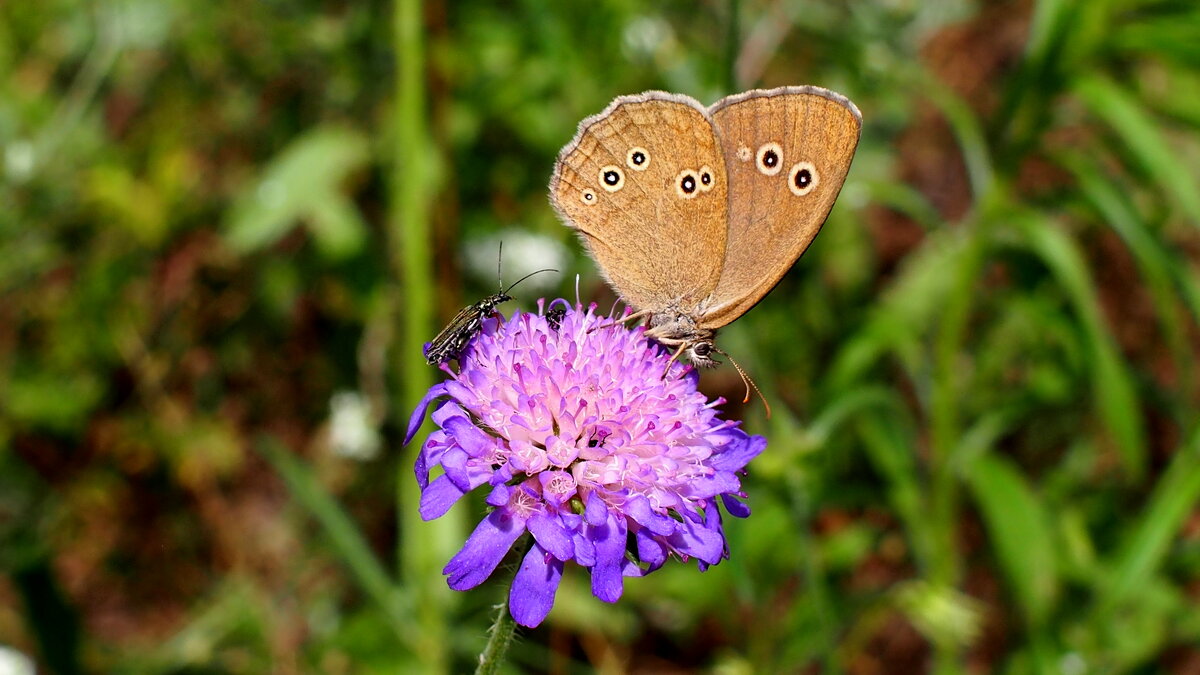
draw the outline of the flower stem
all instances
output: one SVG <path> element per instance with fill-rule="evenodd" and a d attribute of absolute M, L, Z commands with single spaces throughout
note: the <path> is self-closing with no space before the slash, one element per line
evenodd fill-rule
<path fill-rule="evenodd" d="M 503 599 L 496 607 L 496 615 L 489 632 L 489 641 L 481 653 L 475 675 L 492 675 L 498 672 L 504 661 L 504 657 L 513 641 L 517 625 L 509 610 L 509 590 L 512 585 L 510 577 L 509 582 L 500 586 L 504 589 Z M 516 544 L 512 555 L 516 562 L 512 566 L 512 573 L 511 577 L 515 577 L 528 546 L 530 537 L 526 534 Z"/>

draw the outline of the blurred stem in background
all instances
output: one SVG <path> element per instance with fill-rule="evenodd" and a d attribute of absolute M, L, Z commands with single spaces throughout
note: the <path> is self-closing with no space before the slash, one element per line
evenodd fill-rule
<path fill-rule="evenodd" d="M 402 328 L 396 351 L 392 353 L 401 393 L 395 419 L 401 428 L 430 385 L 432 372 L 423 359 L 422 346 L 432 332 L 434 298 L 429 204 L 436 187 L 433 179 L 436 164 L 430 160 L 435 150 L 426 122 L 425 73 L 422 4 L 421 0 L 396 0 L 394 14 L 395 63 L 397 86 L 394 113 L 394 166 L 390 185 L 393 209 L 389 219 L 390 259 L 400 285 L 391 291 L 391 316 L 399 314 Z M 456 599 L 443 581 L 440 569 L 453 553 L 455 541 L 461 541 L 459 520 L 451 517 L 425 524 L 419 516 L 419 493 L 412 471 L 414 456 L 420 446 L 416 440 L 401 457 L 396 477 L 397 491 L 399 581 L 410 589 L 417 610 L 420 635 L 415 642 L 422 672 L 449 672 L 448 615 Z"/>

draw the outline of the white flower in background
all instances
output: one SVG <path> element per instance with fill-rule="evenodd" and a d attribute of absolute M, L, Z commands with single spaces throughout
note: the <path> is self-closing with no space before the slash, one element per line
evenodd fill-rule
<path fill-rule="evenodd" d="M 330 401 L 330 442 L 335 455 L 363 461 L 375 459 L 379 453 L 381 441 L 372 416 L 369 403 L 360 393 L 352 391 L 344 391 L 333 394 Z"/>
<path fill-rule="evenodd" d="M 36 675 L 35 665 L 31 658 L 19 651 L 10 647 L 0 645 L 0 675 Z"/>
<path fill-rule="evenodd" d="M 560 274 L 547 273 L 534 275 L 521 283 L 522 292 L 532 297 L 558 288 L 569 259 L 568 252 L 560 242 L 549 237 L 515 229 L 507 230 L 501 235 L 473 240 L 465 245 L 466 266 L 474 278 L 481 280 L 485 288 L 496 284 L 497 256 L 503 242 L 502 261 L 502 276 L 505 287 L 533 270 L 548 268 L 560 270 Z"/>

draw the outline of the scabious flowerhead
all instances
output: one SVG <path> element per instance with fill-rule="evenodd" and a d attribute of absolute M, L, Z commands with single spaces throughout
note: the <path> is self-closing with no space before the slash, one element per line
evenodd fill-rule
<path fill-rule="evenodd" d="M 422 490 L 420 513 L 426 521 L 441 516 L 464 494 L 485 484 L 491 489 L 486 501 L 493 508 L 443 570 L 454 590 L 471 589 L 488 578 L 524 531 L 534 538 L 510 589 L 510 611 L 519 624 L 537 626 L 550 611 L 566 560 L 590 569 L 594 596 L 611 603 L 621 596 L 624 576 L 641 576 L 660 568 L 672 554 L 683 560 L 695 558 L 702 570 L 728 556 L 717 501 L 732 515 L 744 518 L 750 510 L 733 496 L 740 494 L 739 472 L 767 445 L 764 437 L 746 435 L 735 422 L 718 419 L 716 408 L 723 400 L 708 401 L 698 391 L 695 371 L 676 362 L 663 375 L 670 353 L 643 336 L 643 329 L 613 325 L 610 318 L 557 299 L 549 315 L 516 312 L 511 319 L 490 319 L 460 357 L 458 373 L 443 365 L 450 379 L 432 387 L 411 418 L 405 443 L 414 435 L 432 401 L 442 399 L 431 416 L 439 428 L 428 437 L 416 461 L 416 478 Z M 444 472 L 430 481 L 430 469 L 438 464 Z"/>

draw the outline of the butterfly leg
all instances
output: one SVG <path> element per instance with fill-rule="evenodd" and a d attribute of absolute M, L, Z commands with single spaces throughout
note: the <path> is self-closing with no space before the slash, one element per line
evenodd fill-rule
<path fill-rule="evenodd" d="M 688 343 L 679 340 L 679 345 L 671 357 L 666 364 L 662 375 L 662 379 L 665 379 L 669 372 L 671 365 L 677 361 L 688 347 Z"/>
<path fill-rule="evenodd" d="M 588 330 L 588 333 L 603 329 L 625 324 L 626 323 L 631 321 L 638 320 L 650 315 L 651 312 L 647 310 L 643 310 L 622 318 L 613 320 L 609 322 L 594 327 Z"/>

